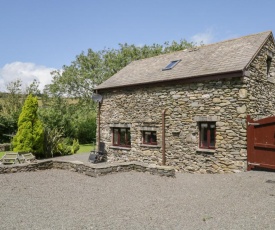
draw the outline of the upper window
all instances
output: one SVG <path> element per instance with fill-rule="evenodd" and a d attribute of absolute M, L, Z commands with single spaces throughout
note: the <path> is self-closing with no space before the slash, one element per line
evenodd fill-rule
<path fill-rule="evenodd" d="M 216 134 L 216 126 L 215 122 L 201 122 L 200 124 L 199 122 L 200 140 L 199 146 L 200 148 L 209 149 L 213 149 L 215 148 Z"/>
<path fill-rule="evenodd" d="M 131 145 L 131 141 L 130 128 L 113 128 L 113 145 L 115 146 L 130 147 Z"/>
<path fill-rule="evenodd" d="M 170 70 L 171 69 L 178 64 L 181 60 L 176 60 L 172 61 L 164 68 L 161 70 Z"/>
<path fill-rule="evenodd" d="M 157 138 L 156 131 L 143 131 L 143 144 L 153 145 L 157 145 Z"/>
<path fill-rule="evenodd" d="M 266 59 L 267 67 L 267 76 L 269 76 L 270 70 L 272 59 L 272 57 L 271 56 L 267 56 L 267 61 Z"/>

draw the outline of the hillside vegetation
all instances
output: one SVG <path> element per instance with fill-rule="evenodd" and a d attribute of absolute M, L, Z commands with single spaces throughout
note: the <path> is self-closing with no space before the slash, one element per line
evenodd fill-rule
<path fill-rule="evenodd" d="M 9 142 L 11 138 L 5 134 L 14 135 L 18 132 L 18 119 L 27 96 L 31 94 L 37 97 L 38 102 L 37 115 L 39 119 L 42 123 L 45 136 L 44 152 L 55 154 L 69 153 L 67 146 L 74 146 L 73 149 L 77 148 L 77 143 L 83 144 L 95 142 L 96 133 L 96 110 L 97 106 L 91 99 L 95 87 L 133 61 L 171 52 L 192 48 L 195 44 L 187 42 L 186 40 L 180 40 L 180 42 L 166 42 L 162 45 L 158 44 L 139 46 L 124 44 L 119 44 L 119 49 L 106 49 L 95 52 L 91 49 L 76 56 L 76 58 L 69 66 L 64 65 L 62 69 L 52 72 L 52 83 L 45 86 L 43 92 L 39 92 L 39 82 L 35 80 L 25 88 L 22 87 L 22 81 L 18 80 L 8 83 L 5 92 L 0 93 L 0 143 Z M 53 153 L 54 148 L 57 152 Z"/>

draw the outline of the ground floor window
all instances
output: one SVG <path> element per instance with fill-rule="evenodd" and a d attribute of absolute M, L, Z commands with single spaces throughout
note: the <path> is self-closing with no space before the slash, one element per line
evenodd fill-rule
<path fill-rule="evenodd" d="M 216 130 L 216 126 L 215 122 L 200 122 L 199 125 L 200 137 L 200 141 L 199 146 L 200 148 L 209 149 L 213 149 L 215 148 Z"/>
<path fill-rule="evenodd" d="M 131 141 L 130 128 L 113 128 L 113 145 L 115 146 L 130 147 L 131 145 Z"/>
<path fill-rule="evenodd" d="M 153 145 L 157 145 L 157 138 L 156 131 L 143 131 L 143 144 Z"/>

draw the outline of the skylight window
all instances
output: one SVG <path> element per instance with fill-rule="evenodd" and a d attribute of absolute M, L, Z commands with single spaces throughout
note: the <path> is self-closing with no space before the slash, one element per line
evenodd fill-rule
<path fill-rule="evenodd" d="M 181 60 L 175 60 L 173 61 L 172 61 L 163 69 L 161 70 L 169 70 L 175 67 Z"/>

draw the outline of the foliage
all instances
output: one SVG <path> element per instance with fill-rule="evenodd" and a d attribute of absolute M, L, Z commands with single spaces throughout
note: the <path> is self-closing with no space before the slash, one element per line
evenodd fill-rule
<path fill-rule="evenodd" d="M 5 154 L 5 152 L 0 152 L 0 160 Z"/>
<path fill-rule="evenodd" d="M 0 143 L 6 142 L 10 139 L 7 135 L 6 137 L 5 134 L 12 134 L 16 132 L 17 130 L 17 122 L 25 99 L 25 95 L 23 93 L 22 88 L 22 84 L 21 80 L 17 80 L 7 84 L 5 93 L 1 93 L 0 108 Z"/>
<path fill-rule="evenodd" d="M 73 140 L 69 138 L 63 138 L 61 142 L 57 144 L 57 150 L 59 155 L 67 155 L 74 154 L 78 151 L 80 147 L 79 142 L 78 140 L 74 139 Z"/>
<path fill-rule="evenodd" d="M 25 100 L 28 94 L 32 93 L 33 94 L 40 94 L 38 87 L 39 83 L 35 80 L 28 86 L 24 89 L 22 85 L 22 81 L 20 79 L 13 81 L 9 82 L 6 86 L 6 93 L 0 93 L 0 143 L 10 141 L 10 137 L 5 135 L 9 134 L 10 135 L 16 133 L 18 127 L 17 126 L 18 119 L 22 109 Z"/>
<path fill-rule="evenodd" d="M 60 155 L 60 156 L 64 155 L 68 155 L 72 154 L 72 149 L 70 145 L 70 140 L 66 138 L 62 139 L 62 141 L 58 143 L 57 147 L 57 151 L 56 155 Z"/>
<path fill-rule="evenodd" d="M 51 129 L 47 128 L 45 128 L 44 149 L 44 153 L 43 157 L 47 158 L 50 157 L 54 157 L 58 151 L 58 145 L 61 141 L 62 143 L 62 136 L 63 136 L 62 132 L 61 132 L 55 128 Z"/>
<path fill-rule="evenodd" d="M 90 111 L 84 114 L 80 114 L 82 115 L 78 117 L 77 124 L 78 122 L 76 133 L 76 137 L 82 144 L 87 143 L 91 143 L 96 137 L 96 114 L 94 111 Z"/>
<path fill-rule="evenodd" d="M 141 47 L 139 46 L 124 44 L 119 44 L 119 49 L 106 49 L 96 52 L 89 48 L 86 55 L 83 51 L 80 55 L 76 56 L 76 60 L 72 62 L 69 66 L 64 65 L 62 71 L 56 71 L 52 72 L 53 78 L 52 84 L 47 86 L 44 92 L 51 95 L 57 95 L 59 96 L 64 95 L 83 100 L 90 100 L 94 87 L 116 73 L 132 61 L 155 56 L 185 49 L 193 47 L 195 43 L 190 43 L 185 40 L 181 40 L 180 42 L 173 41 L 172 43 L 166 42 L 162 45 L 154 44 L 150 46 L 146 45 Z"/>
<path fill-rule="evenodd" d="M 31 94 L 37 96 L 41 96 L 41 94 L 39 88 L 39 83 L 35 78 L 32 83 L 26 87 L 26 93 L 24 94 L 28 95 Z"/>
<path fill-rule="evenodd" d="M 96 52 L 89 48 L 87 53 L 82 52 L 68 67 L 64 65 L 62 70 L 52 72 L 53 79 L 51 84 L 46 86 L 42 97 L 43 107 L 39 109 L 39 115 L 48 128 L 52 129 L 56 128 L 62 131 L 65 137 L 78 139 L 81 144 L 86 143 L 90 143 L 95 139 L 96 133 L 96 104 L 91 101 L 91 97 L 96 86 L 114 74 L 133 61 L 175 51 L 193 47 L 194 43 L 188 43 L 185 39 L 178 42 L 173 41 L 171 44 L 167 42 L 162 45 L 154 44 L 150 46 L 146 45 L 141 47 L 133 45 L 123 44 L 119 44 L 119 49 L 106 49 Z M 62 145 L 59 146 L 65 151 L 66 148 Z"/>
<path fill-rule="evenodd" d="M 193 47 L 196 44 L 188 43 L 185 39 L 178 42 L 166 42 L 162 45 L 158 44 L 139 46 L 124 44 L 119 44 L 118 49 L 105 49 L 98 51 L 94 51 L 90 49 L 85 53 L 78 54 L 75 60 L 68 66 L 64 65 L 62 70 L 52 72 L 53 79 L 51 84 L 46 86 L 42 95 L 38 88 L 39 82 L 35 81 L 23 90 L 21 79 L 8 83 L 6 93 L 0 94 L 0 143 L 9 141 L 10 137 L 3 134 L 13 134 L 18 130 L 17 134 L 13 142 L 16 146 L 15 149 L 36 151 L 40 157 L 47 157 L 68 154 L 77 149 L 77 140 L 81 143 L 92 143 L 96 136 L 96 104 L 91 99 L 95 87 L 133 61 L 158 55 Z M 22 109 L 25 100 L 28 94 L 36 95 L 40 97 L 42 106 L 38 108 L 38 118 L 35 111 L 34 120 L 20 119 L 18 115 L 23 114 L 27 115 Z M 39 118 L 44 125 L 45 137 L 45 145 L 43 155 L 40 148 L 34 144 L 42 141 L 40 135 L 43 129 Z M 36 127 L 32 127 L 33 122 L 36 122 Z M 20 127 L 18 126 L 20 121 Z"/>
<path fill-rule="evenodd" d="M 38 157 L 43 154 L 43 144 L 44 132 L 42 122 L 38 118 L 37 114 L 38 104 L 37 98 L 30 94 L 25 101 L 22 111 L 19 117 L 18 124 L 18 130 L 16 134 L 13 139 L 13 143 L 14 151 L 19 151 L 32 152 Z"/>
<path fill-rule="evenodd" d="M 43 102 L 45 106 L 39 108 L 39 115 L 41 119 L 48 129 L 53 130 L 53 129 L 62 130 L 63 136 L 72 138 L 73 139 L 78 139 L 80 143 L 89 143 L 95 138 L 96 126 L 96 114 L 94 110 L 94 104 L 92 101 L 85 103 L 80 104 L 78 103 L 74 104 L 67 98 L 58 97 L 50 98 Z"/>
<path fill-rule="evenodd" d="M 75 154 L 79 149 L 79 144 L 78 140 L 74 139 L 73 141 L 69 138 L 64 138 L 63 132 L 56 129 L 57 128 L 51 129 L 46 128 L 45 137 L 45 147 L 44 156 L 45 158 L 58 156 L 62 156 L 71 154 Z"/>
<path fill-rule="evenodd" d="M 79 141 L 75 139 L 74 138 L 73 143 L 71 147 L 71 154 L 75 154 L 80 148 Z"/>

